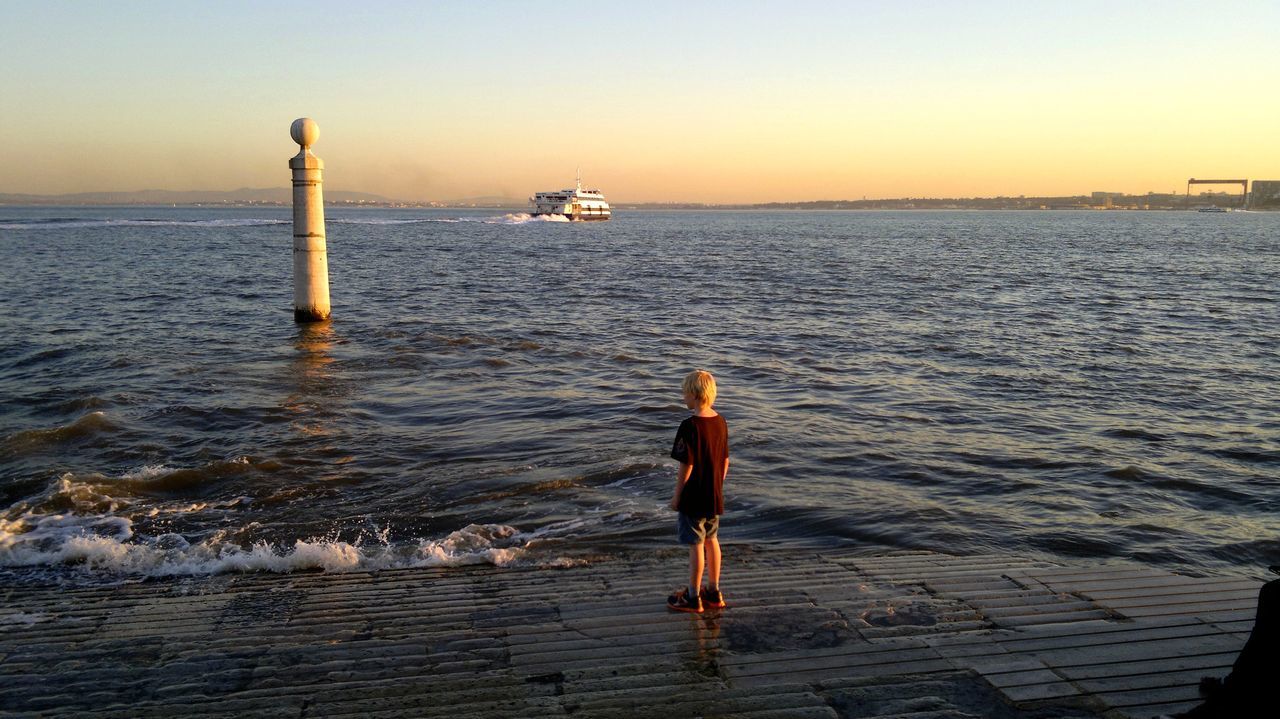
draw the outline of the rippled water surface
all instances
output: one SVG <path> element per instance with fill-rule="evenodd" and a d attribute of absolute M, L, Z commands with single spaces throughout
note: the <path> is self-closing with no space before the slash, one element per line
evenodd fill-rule
<path fill-rule="evenodd" d="M 1280 558 L 1280 289 L 1280 214 L 1020 212 L 809 213 L 619 212 L 610 223 L 551 223 L 499 212 L 329 210 L 328 235 L 334 321 L 315 327 L 292 323 L 291 233 L 288 209 L 0 209 L 0 564 L 12 572 L 185 574 L 247 569 L 350 568 L 477 562 L 563 564 L 672 543 L 670 439 L 683 414 L 678 381 L 695 366 L 717 374 L 734 457 L 723 535 L 727 541 L 1131 558 L 1176 568 L 1251 574 Z"/>

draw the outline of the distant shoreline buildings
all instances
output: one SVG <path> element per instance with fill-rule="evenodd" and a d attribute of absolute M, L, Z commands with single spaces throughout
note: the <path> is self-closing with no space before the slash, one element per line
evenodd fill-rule
<path fill-rule="evenodd" d="M 1065 196 L 1002 196 L 986 198 L 907 198 L 868 200 L 830 200 L 791 202 L 714 204 L 686 203 L 637 203 L 615 202 L 614 207 L 621 209 L 794 210 L 929 210 L 952 209 L 1015 210 L 1110 210 L 1155 211 L 1187 210 L 1206 205 L 1225 207 L 1243 207 L 1253 210 L 1280 210 L 1280 181 L 1254 181 L 1247 197 L 1237 193 L 1212 191 L 1191 195 L 1175 192 L 1165 193 L 1149 192 L 1143 195 L 1098 191 L 1087 195 Z"/>

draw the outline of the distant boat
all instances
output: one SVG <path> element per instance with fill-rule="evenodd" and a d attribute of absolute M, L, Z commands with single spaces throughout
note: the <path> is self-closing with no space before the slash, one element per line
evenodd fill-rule
<path fill-rule="evenodd" d="M 530 200 L 534 216 L 549 215 L 561 215 L 572 221 L 606 221 L 611 219 L 611 210 L 602 193 L 595 189 L 583 189 L 579 174 L 575 188 L 557 191 L 539 192 Z"/>
<path fill-rule="evenodd" d="M 1205 207 L 1197 208 L 1197 212 L 1206 213 L 1225 213 L 1229 211 L 1227 209 L 1215 206 Z"/>

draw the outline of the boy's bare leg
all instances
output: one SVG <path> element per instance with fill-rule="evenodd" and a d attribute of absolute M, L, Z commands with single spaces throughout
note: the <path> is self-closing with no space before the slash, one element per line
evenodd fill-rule
<path fill-rule="evenodd" d="M 689 590 L 695 598 L 700 591 L 700 586 L 704 568 L 703 558 L 704 550 L 704 543 L 690 545 L 690 579 Z"/>
<path fill-rule="evenodd" d="M 712 590 L 719 590 L 719 584 L 721 565 L 721 551 L 717 536 L 713 536 L 704 542 L 708 576 L 709 588 Z"/>

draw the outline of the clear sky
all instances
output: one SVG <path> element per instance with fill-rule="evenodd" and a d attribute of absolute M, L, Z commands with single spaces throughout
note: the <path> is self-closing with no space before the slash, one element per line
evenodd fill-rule
<path fill-rule="evenodd" d="M 49 193 L 139 189 L 217 190 L 288 185 L 289 124 L 308 115 L 322 127 L 315 151 L 326 163 L 326 187 L 414 200 L 446 200 L 491 194 L 518 197 L 572 183 L 575 167 L 613 201 L 745 202 L 783 200 L 1181 191 L 1188 176 L 1280 179 L 1280 96 L 1273 81 L 1280 52 L 1280 1 L 937 1 L 529 2 L 88 2 L 0 0 L 0 192 Z"/>

